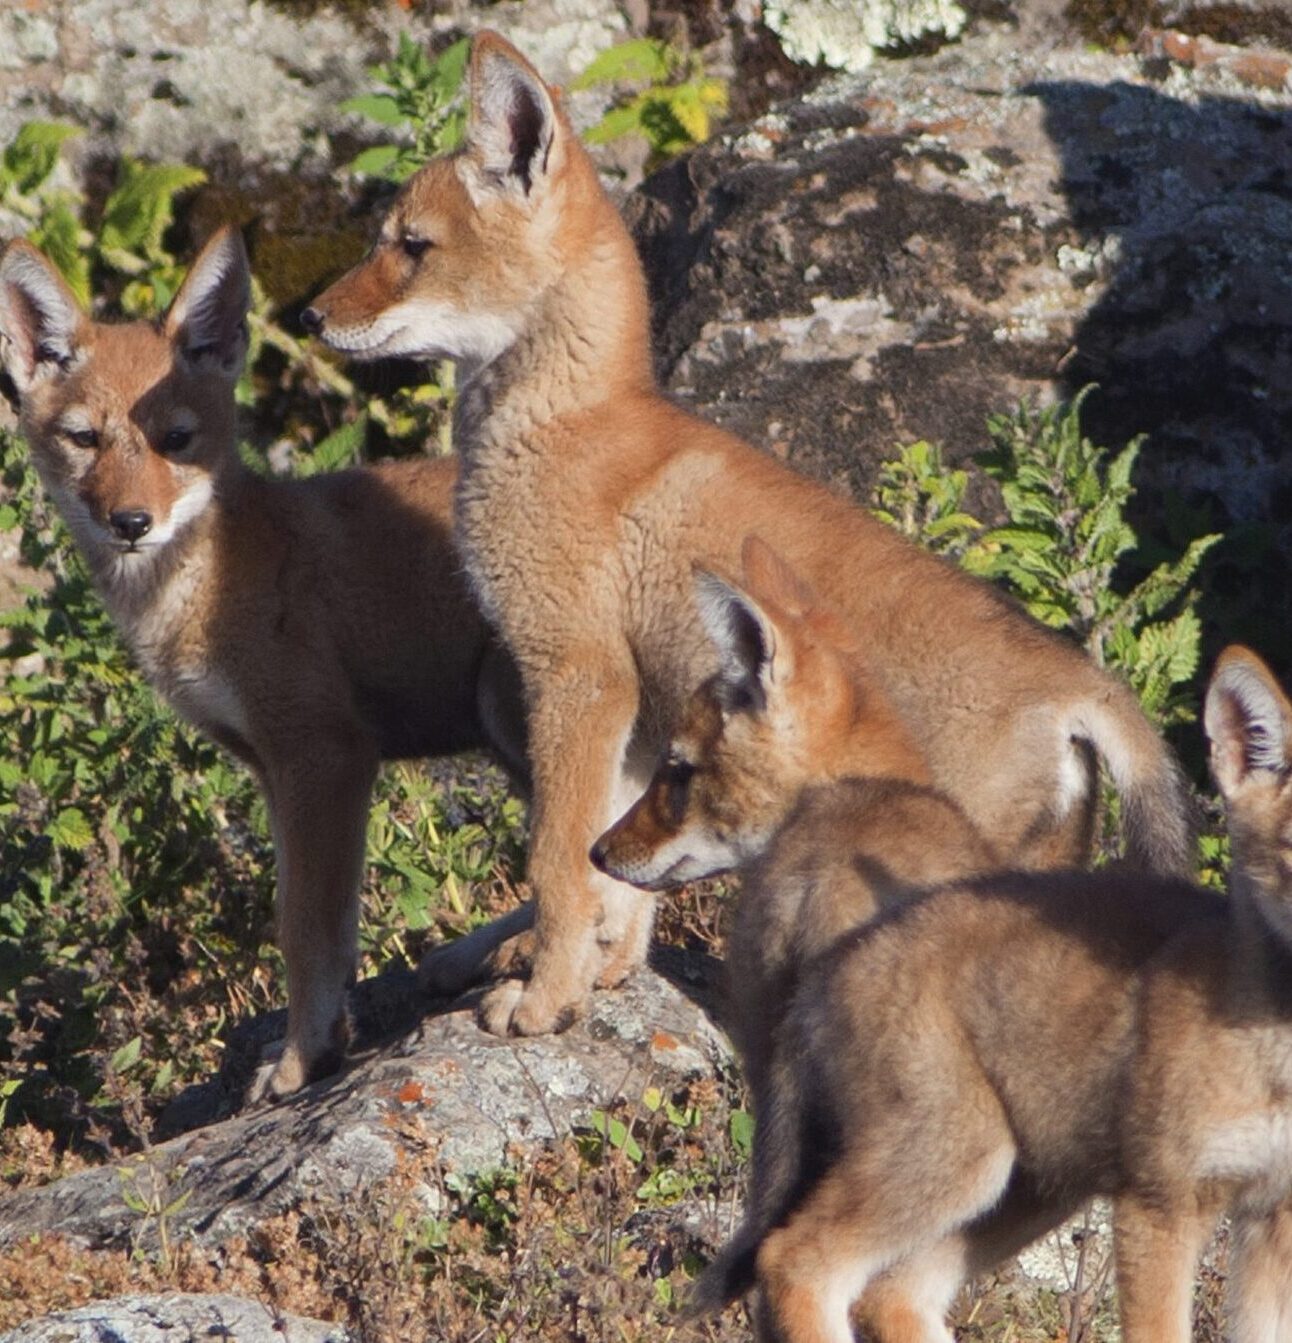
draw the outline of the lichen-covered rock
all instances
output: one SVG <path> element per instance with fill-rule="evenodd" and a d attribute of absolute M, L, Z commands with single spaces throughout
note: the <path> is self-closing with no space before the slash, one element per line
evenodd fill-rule
<path fill-rule="evenodd" d="M 32 1320 L 0 1336 L 0 1343 L 189 1343 L 196 1339 L 224 1339 L 244 1343 L 352 1343 L 353 1335 L 342 1326 L 272 1311 L 262 1303 L 226 1294 L 167 1294 L 123 1296 Z"/>
<path fill-rule="evenodd" d="M 387 1021 L 387 1042 L 376 1047 L 361 1033 L 360 1058 L 343 1073 L 298 1093 L 286 1103 L 211 1122 L 222 1111 L 216 1083 L 185 1106 L 173 1125 L 204 1124 L 118 1166 L 83 1171 L 45 1187 L 9 1194 L 0 1203 L 0 1247 L 32 1233 L 55 1232 L 76 1244 L 94 1247 L 154 1242 L 157 1224 L 127 1204 L 166 1206 L 188 1197 L 167 1219 L 171 1233 L 215 1244 L 313 1196 L 353 1201 L 391 1174 L 410 1140 L 420 1157 L 432 1143 L 441 1169 L 468 1176 L 499 1167 L 514 1154 L 569 1135 L 574 1125 L 622 1096 L 637 1101 L 649 1084 L 667 1088 L 726 1067 L 726 1046 L 701 1007 L 653 971 L 641 971 L 621 990 L 594 995 L 587 1017 L 561 1036 L 503 1041 L 478 1029 L 470 1002 L 403 1027 L 390 1039 L 388 1020 L 416 1020 L 421 1011 L 412 972 L 386 974 L 366 984 L 360 1016 Z"/>
<path fill-rule="evenodd" d="M 549 80 L 567 82 L 599 51 L 628 35 L 628 24 L 613 0 L 517 0 L 485 6 L 462 0 L 431 15 L 375 5 L 360 19 L 343 9 L 321 7 L 310 13 L 291 12 L 262 0 L 159 0 L 144 6 L 133 0 L 48 0 L 38 7 L 0 5 L 0 146 L 6 145 L 23 121 L 42 118 L 72 121 L 87 132 L 73 152 L 79 163 L 126 154 L 156 161 L 188 161 L 249 173 L 262 169 L 324 173 L 331 167 L 333 138 L 372 128 L 339 107 L 346 98 L 372 87 L 369 66 L 390 56 L 400 31 L 421 42 L 490 25 L 516 40 Z"/>
<path fill-rule="evenodd" d="M 871 64 L 876 50 L 904 46 L 936 34 L 951 38 L 959 34 L 967 22 L 966 11 L 954 0 L 764 0 L 763 19 L 778 36 L 787 54 L 794 60 L 808 64 L 820 63 L 834 69 L 857 72 Z"/>
<path fill-rule="evenodd" d="M 1008 31 L 996 29 L 916 60 L 878 63 L 862 76 L 842 76 L 693 152 L 647 181 L 629 208 L 652 281 L 660 374 L 679 399 L 816 474 L 868 498 L 876 466 L 900 442 L 933 438 L 956 460 L 986 446 L 984 418 L 1029 396 L 1044 402 L 1098 382 L 1085 408 L 1093 435 L 1110 445 L 1148 434 L 1140 460 L 1141 508 L 1159 510 L 1165 488 L 1212 510 L 1212 526 L 1283 527 L 1292 485 L 1292 459 L 1284 449 L 1292 427 L 1292 92 L 1244 82 L 1232 69 L 1065 48 L 1020 49 Z"/>

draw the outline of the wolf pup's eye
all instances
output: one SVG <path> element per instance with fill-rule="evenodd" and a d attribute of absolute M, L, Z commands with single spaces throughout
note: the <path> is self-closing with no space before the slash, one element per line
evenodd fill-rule
<path fill-rule="evenodd" d="M 680 824 L 685 815 L 692 781 L 697 771 L 696 766 L 691 762 L 676 756 L 670 756 L 666 761 L 663 779 L 665 787 L 665 807 L 674 824 Z"/>
<path fill-rule="evenodd" d="M 418 259 L 435 245 L 430 239 L 406 235 L 401 239 L 401 247 L 405 254 L 413 259 Z"/>
<path fill-rule="evenodd" d="M 176 427 L 167 431 L 161 440 L 160 449 L 163 453 L 169 455 L 181 452 L 189 446 L 192 440 L 193 434 L 192 429 Z"/>
<path fill-rule="evenodd" d="M 66 437 L 76 446 L 88 449 L 96 448 L 99 443 L 99 435 L 97 431 L 91 428 L 66 431 Z"/>

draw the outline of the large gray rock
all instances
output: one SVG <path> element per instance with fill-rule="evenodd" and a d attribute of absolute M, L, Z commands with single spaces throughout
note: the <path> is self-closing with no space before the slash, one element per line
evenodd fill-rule
<path fill-rule="evenodd" d="M 501 1040 L 478 1029 L 470 1002 L 432 1016 L 364 1053 L 343 1074 L 304 1090 L 283 1105 L 242 1113 L 180 1135 L 119 1166 L 90 1170 L 0 1199 L 0 1247 L 32 1233 L 55 1232 L 81 1246 L 153 1244 L 156 1221 L 126 1204 L 171 1208 L 187 1194 L 187 1201 L 166 1215 L 169 1234 L 215 1244 L 313 1196 L 354 1200 L 393 1171 L 412 1129 L 419 1157 L 432 1142 L 441 1169 L 466 1176 L 493 1169 L 547 1141 L 563 1138 L 592 1112 L 622 1097 L 637 1100 L 648 1085 L 668 1087 L 726 1066 L 726 1047 L 702 1008 L 659 975 L 642 970 L 620 991 L 595 994 L 587 1017 L 563 1035 L 530 1040 Z M 367 1014 L 405 1016 L 416 998 L 412 972 L 385 976 L 368 986 Z M 218 1102 L 209 1094 L 187 1108 L 185 1123 L 208 1122 Z"/>
<path fill-rule="evenodd" d="M 342 1326 L 271 1311 L 264 1304 L 229 1295 L 171 1293 L 122 1297 L 61 1312 L 28 1322 L 0 1336 L 0 1343 L 190 1343 L 196 1339 L 234 1340 L 238 1343 L 350 1343 L 354 1336 Z"/>
<path fill-rule="evenodd" d="M 72 121 L 86 130 L 85 140 L 70 151 L 79 162 L 125 154 L 157 161 L 184 161 L 242 169 L 324 173 L 331 167 L 331 137 L 374 129 L 338 107 L 343 100 L 373 87 L 367 68 L 390 55 L 400 30 L 420 42 L 492 25 L 521 45 L 546 77 L 563 84 L 577 74 L 597 52 L 629 35 L 628 22 L 613 0 L 512 0 L 487 7 L 461 0 L 423 14 L 385 5 L 373 5 L 361 18 L 329 5 L 296 12 L 258 0 L 159 0 L 144 6 L 133 0 L 47 0 L 39 6 L 0 5 L 0 147 L 24 121 L 37 118 Z"/>
<path fill-rule="evenodd" d="M 864 498 L 892 444 L 927 437 L 944 443 L 954 459 L 984 447 L 984 417 L 1029 395 L 1045 402 L 1095 381 L 1102 390 L 1087 405 L 1091 429 L 1112 444 L 1146 431 L 1141 483 L 1205 492 L 1220 506 L 1216 522 L 1285 520 L 1292 462 L 1284 447 L 1292 427 L 1292 88 L 1277 52 L 1256 61 L 1250 51 L 1198 63 L 1150 46 L 1143 56 L 1021 46 L 999 28 L 917 60 L 877 64 L 861 76 L 842 76 L 716 140 L 650 178 L 629 206 L 653 283 L 660 372 L 683 402 Z"/>

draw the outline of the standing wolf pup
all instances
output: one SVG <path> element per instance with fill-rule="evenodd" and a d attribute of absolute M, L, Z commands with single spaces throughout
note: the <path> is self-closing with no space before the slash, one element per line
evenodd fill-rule
<path fill-rule="evenodd" d="M 651 899 L 592 870 L 589 845 L 641 790 L 686 696 L 716 665 L 692 604 L 692 562 L 734 572 L 746 532 L 774 536 L 785 559 L 864 639 L 877 673 L 915 733 L 933 776 L 1016 866 L 1081 861 L 1089 848 L 1095 793 L 1094 754 L 1101 755 L 1122 795 L 1130 857 L 1153 868 L 1182 871 L 1191 865 L 1190 806 L 1181 774 L 1127 688 L 983 584 L 928 555 L 848 502 L 665 400 L 653 385 L 645 284 L 633 243 L 552 92 L 515 49 L 493 33 L 480 33 L 473 45 L 466 149 L 428 164 L 401 190 L 370 256 L 323 293 L 303 319 L 330 347 L 354 357 L 457 358 L 462 386 L 453 429 L 462 465 L 456 501 L 457 536 L 473 588 L 516 658 L 525 686 L 534 788 L 529 869 L 537 911 L 531 978 L 494 987 L 481 1006 L 486 1027 L 532 1035 L 571 1021 L 594 983 L 615 984 L 644 959 L 654 909 Z M 487 930 L 424 967 L 432 986 L 454 987 L 493 951 L 498 938 Z"/>
<path fill-rule="evenodd" d="M 234 388 L 245 355 L 249 276 L 241 237 L 226 228 L 208 241 L 162 323 L 101 324 L 87 318 L 52 264 L 26 242 L 13 242 L 0 257 L 0 356 L 19 393 L 22 429 L 43 482 L 71 529 L 106 604 L 148 679 L 178 712 L 250 766 L 266 794 L 275 843 L 280 933 L 288 979 L 289 1021 L 283 1056 L 256 1087 L 281 1096 L 337 1065 L 347 1037 L 343 994 L 355 963 L 359 888 L 370 794 L 379 759 L 453 752 L 491 742 L 514 768 L 523 768 L 523 728 L 514 673 L 487 633 L 459 578 L 450 535 L 454 463 L 424 459 L 289 482 L 263 480 L 241 465 L 236 448 Z"/>
<path fill-rule="evenodd" d="M 963 1280 L 1009 1255 L 1095 1194 L 1112 1196 L 1123 1337 L 1130 1343 L 1185 1343 L 1190 1337 L 1195 1264 L 1222 1213 L 1231 1217 L 1230 1332 L 1236 1343 L 1286 1343 L 1292 1336 L 1292 707 L 1264 665 L 1246 649 L 1230 648 L 1221 658 L 1207 693 L 1205 719 L 1214 776 L 1226 803 L 1234 856 L 1230 899 L 1180 882 L 1123 873 L 998 874 L 960 883 L 897 907 L 845 936 L 807 968 L 778 1028 L 767 1090 L 765 1196 L 699 1286 L 699 1303 L 715 1307 L 757 1281 L 765 1298 L 761 1337 L 787 1343 L 851 1343 L 849 1307 L 857 1299 L 873 1324 L 878 1300 L 882 1339 L 949 1343 L 943 1315 Z"/>
<path fill-rule="evenodd" d="M 778 1027 L 803 979 L 811 985 L 815 960 L 856 926 L 932 887 L 998 868 L 995 853 L 949 796 L 930 786 L 927 766 L 872 673 L 855 635 L 756 537 L 745 539 L 741 584 L 702 571 L 695 575 L 699 614 L 719 650 L 720 671 L 692 694 L 646 793 L 593 847 L 593 863 L 612 876 L 651 890 L 736 869 L 743 879 L 728 935 L 723 1020 L 737 1050 L 757 1121 L 744 1229 L 704 1276 L 691 1307 L 718 1306 L 751 1286 L 761 1210 L 778 1208 L 799 1174 L 796 1162 L 783 1160 L 782 1116 L 798 1119 L 794 1093 L 774 1086 Z M 910 1306 L 900 1278 L 891 1278 L 867 1291 L 862 1304 L 870 1327 L 885 1343 L 901 1338 Z M 1011 1220 L 993 1228 L 990 1244 L 1002 1253 L 1024 1246 Z M 732 641 L 734 628 L 757 629 L 757 640 Z"/>

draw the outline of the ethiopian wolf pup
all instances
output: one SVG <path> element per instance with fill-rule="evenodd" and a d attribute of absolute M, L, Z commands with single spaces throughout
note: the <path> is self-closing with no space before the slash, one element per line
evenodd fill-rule
<path fill-rule="evenodd" d="M 331 348 L 356 358 L 449 357 L 459 360 L 462 390 L 453 427 L 462 465 L 456 499 L 456 533 L 473 589 L 518 662 L 525 688 L 534 786 L 529 871 L 537 905 L 530 979 L 497 985 L 482 1002 L 482 1020 L 491 1031 L 533 1034 L 561 1027 L 577 1014 L 593 984 L 615 984 L 645 958 L 653 901 L 592 869 L 590 844 L 642 789 L 686 697 L 717 665 L 692 603 L 692 563 L 735 572 L 746 533 L 774 536 L 784 557 L 863 637 L 878 675 L 914 733 L 933 775 L 1014 865 L 1080 861 L 1089 849 L 1097 753 L 1121 790 L 1130 856 L 1146 866 L 1181 871 L 1192 863 L 1188 797 L 1181 774 L 1127 688 L 983 584 L 926 554 L 846 500 L 663 399 L 653 383 L 645 282 L 633 244 L 553 93 L 520 54 L 494 33 L 480 33 L 473 44 L 466 148 L 427 164 L 400 192 L 370 256 L 321 295 L 303 319 Z M 429 985 L 448 990 L 485 967 L 499 937 L 487 930 L 423 967 Z"/>
<path fill-rule="evenodd" d="M 718 651 L 720 670 L 691 696 L 647 791 L 593 847 L 592 862 L 608 874 L 651 891 L 736 869 L 743 879 L 727 942 L 724 1022 L 739 1053 L 757 1119 L 746 1219 L 755 1226 L 754 1208 L 777 1205 L 782 1166 L 772 1142 L 774 1112 L 787 1098 L 770 1090 L 778 1024 L 817 957 L 865 920 L 936 885 L 997 868 L 994 852 L 950 797 L 930 786 L 928 769 L 907 728 L 894 712 L 850 630 L 761 541 L 746 539 L 740 584 L 703 571 L 695 575 L 699 614 Z M 734 1243 L 704 1281 L 722 1284 L 721 1301 L 737 1293 L 726 1284 L 734 1273 L 753 1283 L 748 1239 Z M 887 1339 L 905 1304 L 891 1292 L 871 1290 L 864 1301 L 872 1326 Z"/>
<path fill-rule="evenodd" d="M 288 973 L 289 1023 L 283 1055 L 257 1088 L 281 1096 L 338 1065 L 346 1040 L 345 989 L 355 963 L 359 888 L 369 799 L 379 759 L 453 752 L 489 741 L 520 768 L 524 736 L 515 680 L 462 585 L 450 538 L 454 463 L 421 459 L 292 482 L 263 480 L 241 465 L 236 447 L 234 385 L 244 358 L 249 275 L 241 238 L 226 228 L 208 242 L 160 324 L 91 322 L 50 262 L 26 242 L 12 242 L 0 258 L 0 353 L 19 395 L 22 426 L 42 481 L 69 525 L 106 605 L 150 682 L 179 713 L 250 766 L 266 795 L 276 844 L 280 935 Z"/>
<path fill-rule="evenodd" d="M 860 923 L 919 889 L 999 866 L 991 848 L 952 799 L 933 788 L 925 759 L 867 662 L 853 631 L 806 587 L 764 542 L 746 538 L 740 583 L 700 570 L 695 578 L 698 613 L 717 650 L 719 669 L 684 704 L 668 746 L 643 796 L 592 846 L 592 862 L 605 874 L 651 892 L 729 871 L 741 873 L 741 889 L 728 940 L 725 1022 L 737 1046 L 758 1113 L 775 1028 L 797 984 L 799 969 Z"/>
<path fill-rule="evenodd" d="M 849 1307 L 856 1300 L 882 1339 L 948 1341 L 944 1313 L 962 1281 L 1009 1254 L 1096 1193 L 1112 1197 L 1123 1335 L 1128 1343 L 1188 1343 L 1196 1262 L 1222 1213 L 1231 1217 L 1230 1332 L 1237 1343 L 1286 1343 L 1292 1336 L 1292 706 L 1255 654 L 1233 647 L 1221 657 L 1207 694 L 1205 716 L 1214 776 L 1225 799 L 1234 855 L 1230 899 L 1178 882 L 1121 872 L 992 875 L 947 887 L 889 911 L 845 936 L 802 971 L 798 991 L 777 1032 L 760 1131 L 765 1196 L 699 1286 L 700 1304 L 716 1306 L 757 1281 L 763 1296 L 762 1337 L 792 1343 L 850 1343 Z"/>

